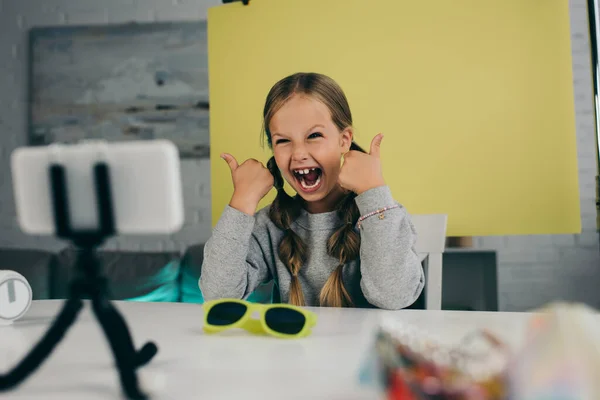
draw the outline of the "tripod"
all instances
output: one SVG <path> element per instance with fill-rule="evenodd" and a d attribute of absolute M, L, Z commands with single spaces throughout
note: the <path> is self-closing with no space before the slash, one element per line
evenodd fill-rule
<path fill-rule="evenodd" d="M 0 376 L 0 391 L 9 390 L 22 382 L 41 365 L 54 349 L 74 322 L 83 306 L 82 299 L 91 298 L 92 309 L 108 340 L 120 375 L 121 386 L 129 399 L 146 399 L 147 395 L 141 392 L 137 378 L 136 369 L 148 363 L 158 351 L 157 346 L 151 342 L 146 343 L 139 351 L 136 350 L 125 320 L 109 300 L 107 279 L 102 273 L 102 266 L 95 249 L 109 237 L 115 235 L 115 226 L 108 166 L 104 163 L 99 163 L 94 166 L 95 187 L 99 220 L 99 229 L 87 231 L 75 231 L 71 227 L 67 193 L 66 174 L 63 166 L 55 164 L 50 167 L 50 178 L 56 234 L 60 238 L 71 241 L 77 249 L 76 266 L 76 276 L 70 284 L 69 296 L 60 312 L 44 336 L 18 365 L 8 373 Z"/>

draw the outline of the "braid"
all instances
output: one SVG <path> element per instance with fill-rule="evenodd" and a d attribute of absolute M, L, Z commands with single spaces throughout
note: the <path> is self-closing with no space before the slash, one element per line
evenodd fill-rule
<path fill-rule="evenodd" d="M 329 255 L 337 259 L 339 263 L 337 267 L 327 280 L 320 294 L 320 304 L 335 307 L 349 306 L 353 305 L 351 298 L 343 283 L 343 267 L 349 262 L 359 257 L 360 245 L 360 235 L 353 229 L 359 217 L 359 212 L 354 200 L 356 196 L 354 193 L 348 193 L 342 200 L 338 209 L 338 214 L 343 223 L 341 227 L 331 235 L 327 243 L 327 250 Z"/>
<path fill-rule="evenodd" d="M 288 194 L 284 189 L 284 181 L 273 157 L 267 162 L 267 167 L 274 178 L 274 186 L 277 191 L 277 195 L 270 208 L 269 212 L 269 216 L 272 222 L 280 229 L 284 231 L 284 235 L 278 247 L 278 254 L 280 259 L 288 269 L 292 275 L 289 302 L 294 305 L 304 306 L 305 302 L 301 286 L 298 275 L 302 266 L 306 261 L 307 257 L 307 250 L 306 246 L 300 237 L 291 228 L 291 224 L 300 215 L 300 203 Z"/>
<path fill-rule="evenodd" d="M 340 202 L 338 208 L 338 214 L 343 224 L 339 229 L 332 234 L 328 241 L 327 246 L 328 254 L 338 260 L 339 264 L 335 270 L 330 276 L 326 282 L 320 294 L 320 304 L 334 307 L 351 306 L 353 305 L 351 298 L 343 283 L 343 268 L 345 264 L 359 257 L 360 253 L 360 237 L 354 228 L 360 216 L 358 208 L 355 202 L 356 194 L 350 191 Z M 352 150 L 364 152 L 362 148 L 352 142 L 350 149 Z"/>

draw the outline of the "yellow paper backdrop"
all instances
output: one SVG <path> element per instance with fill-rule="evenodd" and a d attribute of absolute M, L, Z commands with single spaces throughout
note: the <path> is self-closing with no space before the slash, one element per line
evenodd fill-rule
<path fill-rule="evenodd" d="M 236 3 L 213 7 L 208 14 L 212 212 L 214 225 L 231 197 L 233 188 L 228 167 L 218 154 L 225 151 L 234 155 L 240 163 L 251 156 L 266 163 L 271 151 L 260 147 L 262 109 L 267 92 L 278 79 L 297 71 L 317 71 L 333 77 L 347 94 L 353 114 L 358 143 L 367 149 L 373 136 L 379 132 L 386 134 L 381 150 L 385 178 L 395 197 L 413 214 L 448 213 L 448 236 L 515 234 L 575 233 L 580 231 L 580 218 L 568 1 L 564 0 L 308 0 L 252 0 L 248 6 Z M 275 195 L 273 190 L 260 206 L 269 204 Z"/>

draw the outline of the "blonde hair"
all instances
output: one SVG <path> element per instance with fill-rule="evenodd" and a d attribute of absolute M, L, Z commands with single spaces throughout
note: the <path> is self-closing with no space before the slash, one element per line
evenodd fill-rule
<path fill-rule="evenodd" d="M 264 131 L 268 144 L 272 149 L 272 140 L 269 125 L 272 118 L 279 109 L 295 94 L 310 96 L 323 103 L 329 109 L 332 120 L 340 132 L 352 125 L 352 117 L 349 105 L 344 93 L 337 83 L 329 77 L 319 73 L 297 73 L 286 77 L 276 83 L 268 93 L 263 111 Z M 292 197 L 284 190 L 284 181 L 273 156 L 266 165 L 274 177 L 277 195 L 269 210 L 269 218 L 279 228 L 285 232 L 278 248 L 278 256 L 292 274 L 289 303 L 296 305 L 306 305 L 298 275 L 307 258 L 307 247 L 300 237 L 291 228 L 293 221 L 299 216 L 301 209 L 301 201 L 298 196 Z M 360 215 L 354 200 L 356 195 L 352 192 L 345 195 L 335 209 L 344 224 L 328 238 L 327 248 L 328 254 L 338 260 L 338 266 L 329 277 L 320 293 L 320 304 L 324 306 L 339 307 L 352 305 L 352 300 L 343 283 L 343 269 L 345 264 L 359 257 L 360 245 L 360 235 L 353 229 Z M 350 150 L 365 151 L 353 142 Z"/>

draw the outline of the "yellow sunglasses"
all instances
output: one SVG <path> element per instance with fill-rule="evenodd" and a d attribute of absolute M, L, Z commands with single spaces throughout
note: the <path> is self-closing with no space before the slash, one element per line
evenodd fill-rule
<path fill-rule="evenodd" d="M 203 303 L 204 315 L 204 331 L 208 333 L 217 333 L 229 329 L 240 328 L 254 334 L 268 334 L 280 338 L 298 338 L 307 336 L 311 333 L 311 329 L 317 322 L 317 315 L 300 307 L 287 304 L 268 304 L 254 303 L 237 299 L 219 299 Z M 252 315 L 257 311 L 259 315 L 259 319 L 252 319 Z"/>

